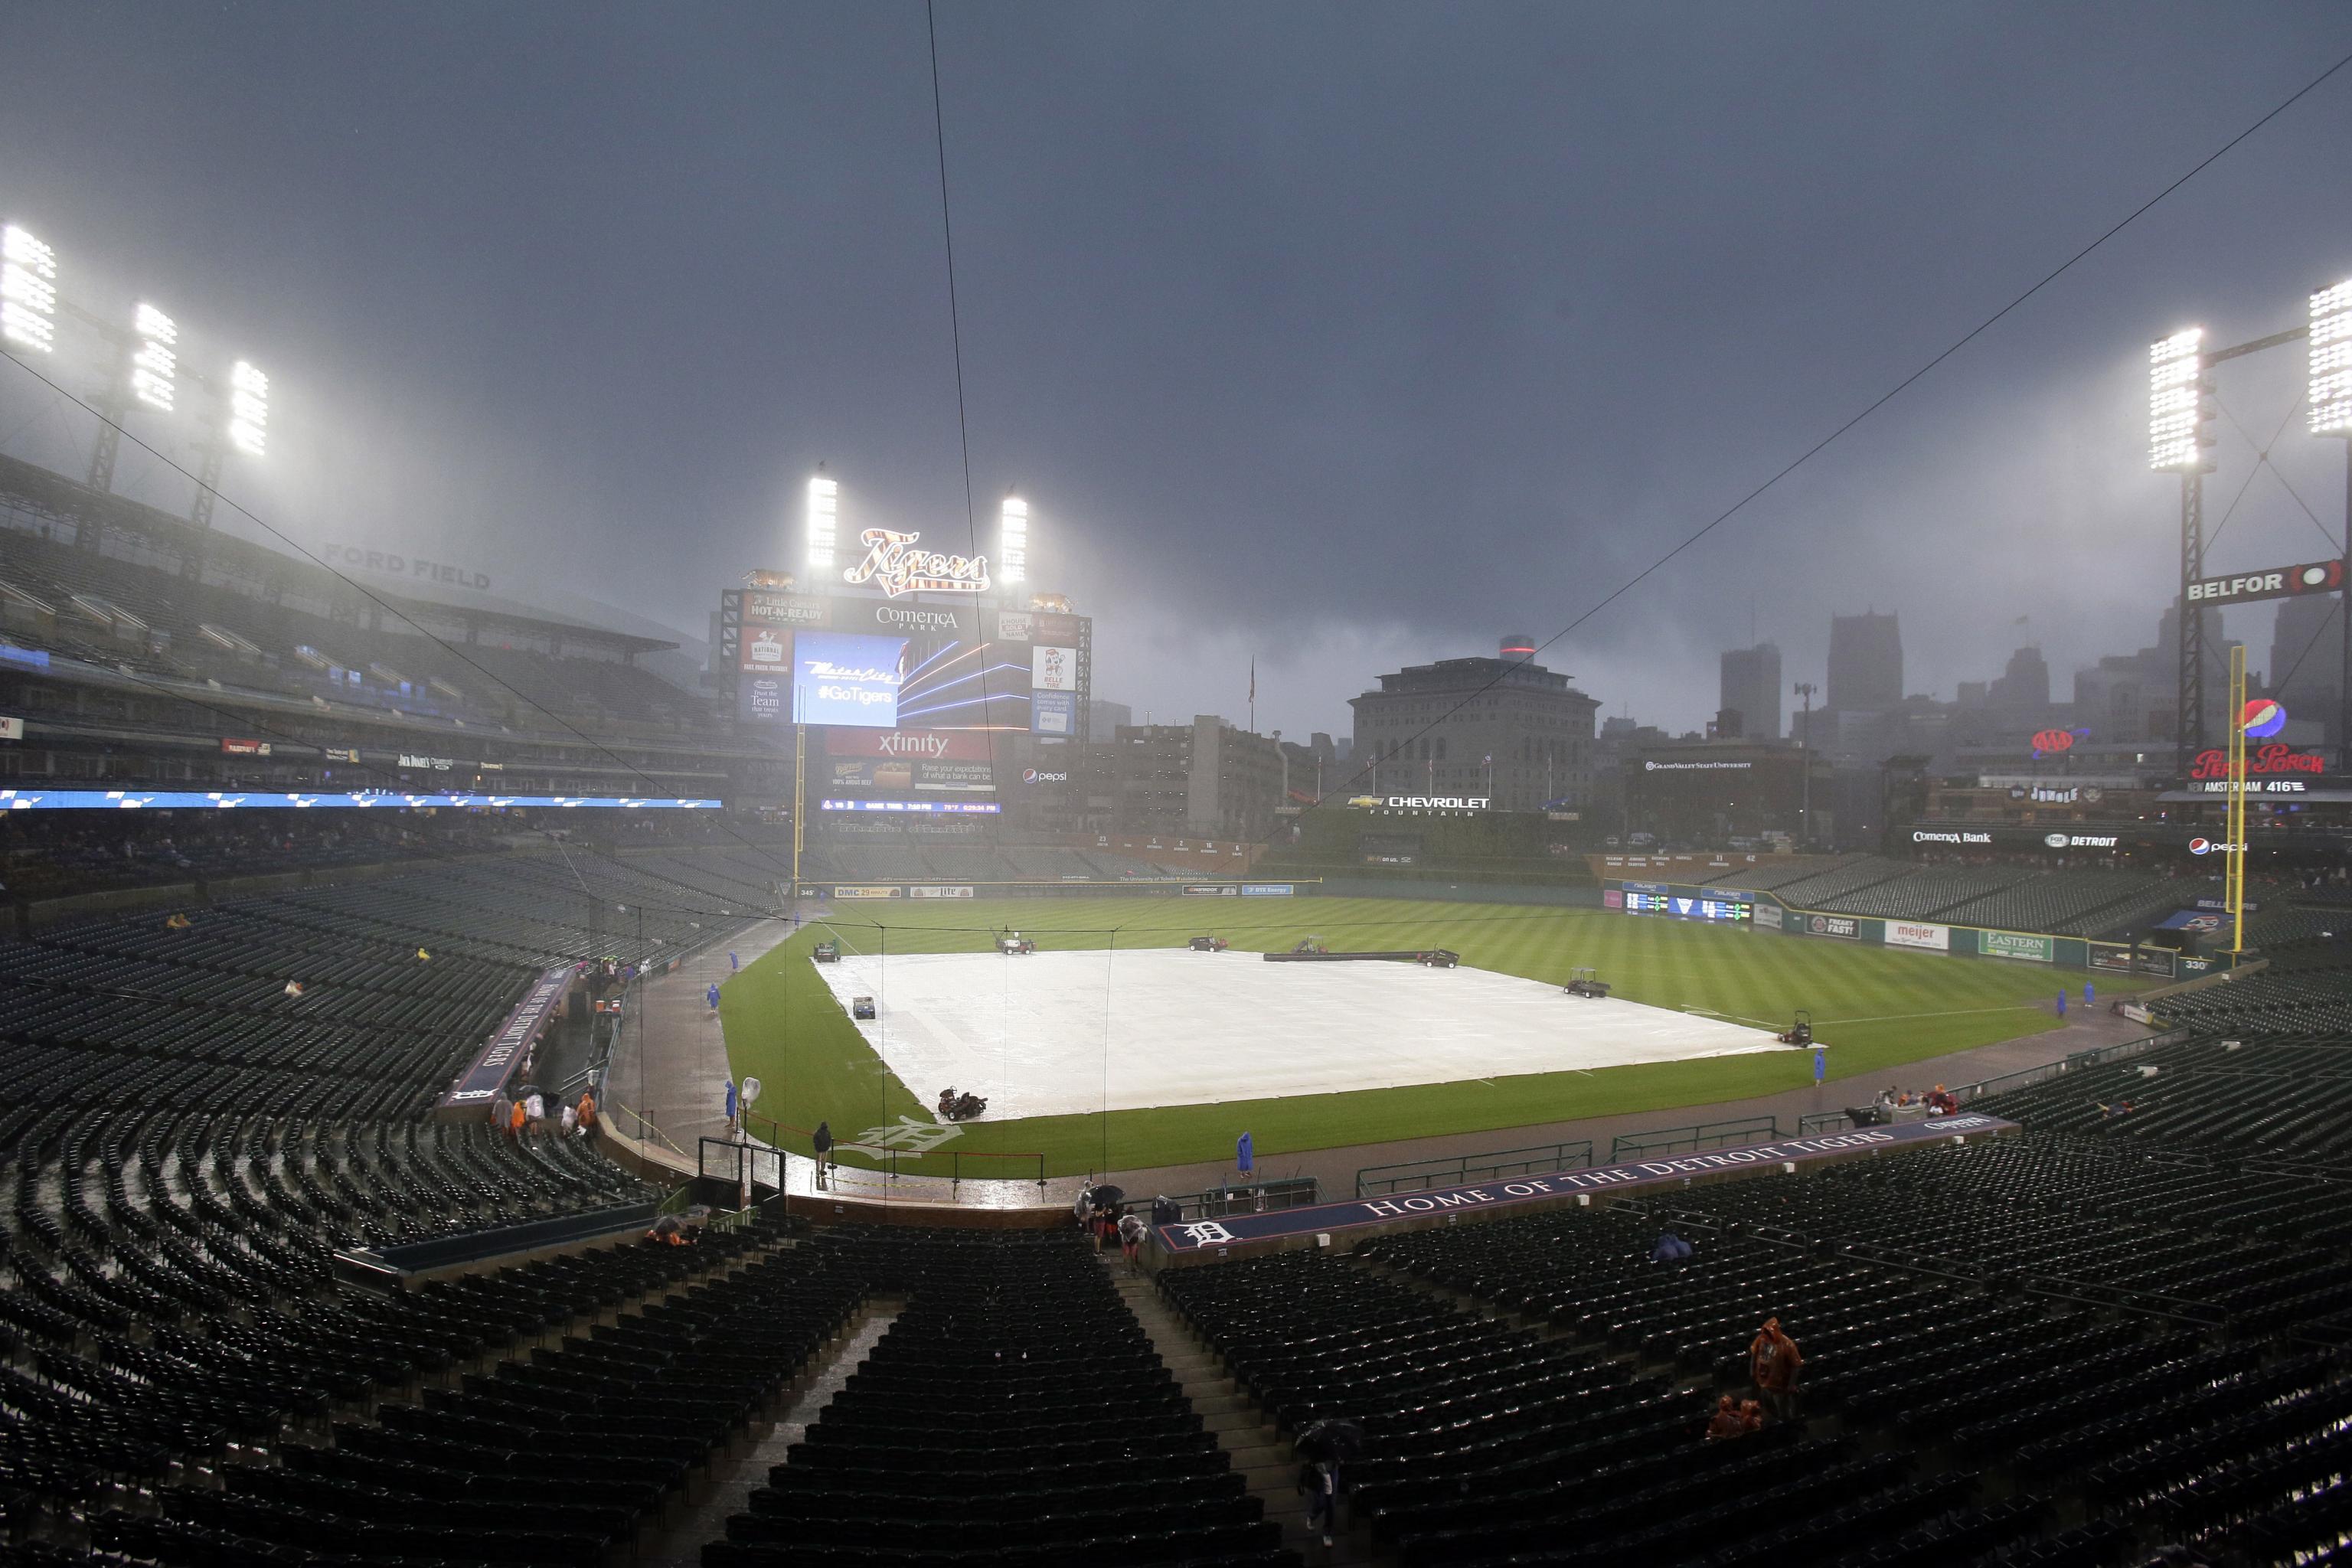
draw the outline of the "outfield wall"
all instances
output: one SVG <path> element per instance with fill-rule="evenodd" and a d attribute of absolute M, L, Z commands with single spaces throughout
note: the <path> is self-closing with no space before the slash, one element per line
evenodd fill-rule
<path fill-rule="evenodd" d="M 2227 966 L 2219 960 L 2074 936 L 1799 909 L 1786 905 L 1769 894 L 1720 887 L 1613 879 L 1601 892 L 1601 906 L 1640 918 L 1683 919 L 1715 924 L 1743 923 L 1717 911 L 1742 904 L 1751 907 L 1753 926 L 1810 940 L 1840 941 L 1958 957 L 1990 959 L 2097 973 L 2148 975 L 2186 981 L 2200 978 Z M 1640 895 L 1648 908 L 1630 909 L 1628 895 Z"/>

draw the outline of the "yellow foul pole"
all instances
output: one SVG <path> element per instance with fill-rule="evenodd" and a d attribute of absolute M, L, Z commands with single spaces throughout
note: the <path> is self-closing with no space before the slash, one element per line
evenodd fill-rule
<path fill-rule="evenodd" d="M 2244 867 L 2247 837 L 2246 822 L 2247 761 L 2244 720 L 2247 700 L 2244 645 L 2233 644 L 2231 650 L 2230 706 L 2227 720 L 2229 739 L 2225 879 L 2225 901 L 2232 924 L 2232 955 L 2243 953 Z"/>

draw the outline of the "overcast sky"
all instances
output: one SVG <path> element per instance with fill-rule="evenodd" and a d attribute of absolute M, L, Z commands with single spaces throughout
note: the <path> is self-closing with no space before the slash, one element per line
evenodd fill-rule
<path fill-rule="evenodd" d="M 1549 637 L 2352 48 L 2344 5 L 942 5 L 938 27 L 974 498 L 983 530 L 1008 484 L 1033 503 L 1034 576 L 1097 617 L 1097 692 L 1160 716 L 1243 712 L 1255 654 L 1262 729 L 1347 731 L 1345 699 L 1398 663 L 1488 651 L 1506 630 Z M 122 5 L 16 0 L 0 22 L 0 210 L 57 247 L 68 297 L 103 314 L 148 298 L 180 319 L 192 366 L 250 357 L 274 377 L 273 456 L 233 465 L 223 489 L 306 544 L 345 540 L 483 570 L 517 598 L 541 582 L 620 604 L 692 633 L 747 565 L 795 565 L 800 488 L 821 459 L 842 483 L 845 524 L 909 526 L 952 548 L 968 540 L 924 14 L 920 5 Z M 2352 273 L 2352 70 L 2347 68 L 2020 310 L 1545 656 L 1615 711 L 1686 728 L 1716 707 L 1716 653 L 1759 634 L 1780 642 L 1788 679 L 1820 679 L 1832 611 L 1899 612 L 1913 691 L 1994 676 L 2018 641 L 2039 640 L 2065 694 L 2075 665 L 2149 643 L 2176 569 L 2177 484 L 2145 468 L 2145 344 L 2191 321 L 2232 343 L 2299 323 L 2309 289 Z M 2301 433 L 2299 347 L 2226 365 L 2215 519 L 2252 475 L 2210 561 L 2231 570 L 2325 557 L 2345 521 L 2345 454 Z M 89 422 L 0 363 L 0 449 L 80 471 Z M 187 485 L 127 452 L 121 488 L 177 509 Z M 139 415 L 131 428 L 187 461 L 186 429 Z M 61 353 L 52 369 L 87 395 L 97 365 Z M 2231 621 L 2267 657 L 2266 609 Z"/>

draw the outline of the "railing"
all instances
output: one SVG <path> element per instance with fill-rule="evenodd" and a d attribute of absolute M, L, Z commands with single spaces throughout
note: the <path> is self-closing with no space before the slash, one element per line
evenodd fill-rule
<path fill-rule="evenodd" d="M 1766 1115 L 1617 1136 L 1612 1142 L 1611 1160 L 1612 1163 L 1655 1154 L 1691 1152 L 1746 1142 L 1769 1142 L 1780 1136 L 1776 1119 Z"/>
<path fill-rule="evenodd" d="M 754 1192 L 762 1187 L 774 1191 L 783 1190 L 783 1152 L 760 1144 L 707 1137 L 698 1138 L 697 1173 L 698 1177 L 740 1185 L 744 1183 L 748 1164 L 750 1183 Z"/>
<path fill-rule="evenodd" d="M 951 1148 L 904 1149 L 888 1145 L 861 1145 L 835 1135 L 834 1156 L 835 1167 L 870 1168 L 892 1181 L 908 1175 L 944 1177 L 956 1186 L 966 1181 L 1031 1181 L 1043 1187 L 1046 1180 L 1043 1152 L 983 1152 Z M 745 1113 L 742 1124 L 759 1143 L 782 1151 L 788 1134 L 805 1148 L 814 1131 L 756 1113 Z M 949 1156 L 949 1170 L 940 1172 L 936 1157 L 942 1152 Z M 845 1152 L 857 1158 L 845 1163 Z"/>
<path fill-rule="evenodd" d="M 1819 1133 L 1842 1130 L 1851 1126 L 1851 1119 L 1843 1110 L 1837 1111 L 1807 1113 L 1800 1118 L 1795 1135 L 1801 1138 Z"/>
<path fill-rule="evenodd" d="M 1468 1153 L 1461 1156 L 1363 1168 L 1356 1173 L 1355 1191 L 1358 1197 L 1465 1184 L 1505 1177 L 1589 1167 L 1593 1162 L 1591 1140 L 1580 1140 L 1545 1145 Z"/>
<path fill-rule="evenodd" d="M 963 1180 L 1034 1180 L 1041 1189 L 1046 1184 L 1043 1152 L 998 1152 L 950 1150 L 950 1183 L 959 1186 Z M 972 1162 L 976 1168 L 968 1173 L 961 1168 L 966 1162 Z M 992 1168 L 986 1162 L 1003 1162 L 1008 1163 Z M 1022 1169 L 1010 1168 L 1012 1163 L 1018 1163 Z"/>
<path fill-rule="evenodd" d="M 1238 1214 L 1270 1212 L 1311 1205 L 1318 1200 L 1318 1183 L 1311 1176 L 1272 1180 L 1249 1185 L 1228 1185 L 1173 1197 L 1184 1220 L 1217 1218 Z M 1140 1200 L 1130 1194 L 1129 1201 L 1142 1206 Z"/>

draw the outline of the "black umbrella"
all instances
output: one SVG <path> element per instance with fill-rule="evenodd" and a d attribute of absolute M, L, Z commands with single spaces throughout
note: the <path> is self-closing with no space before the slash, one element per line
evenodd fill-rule
<path fill-rule="evenodd" d="M 1124 1198 L 1124 1189 L 1115 1184 L 1102 1184 L 1093 1188 L 1093 1201 L 1097 1206 L 1108 1207 L 1118 1205 Z"/>
<path fill-rule="evenodd" d="M 1307 1461 L 1338 1463 L 1352 1460 L 1360 1453 L 1363 1446 L 1363 1430 L 1355 1421 L 1335 1418 L 1322 1418 L 1312 1423 L 1300 1432 L 1295 1443 L 1295 1451 L 1299 1458 Z"/>

